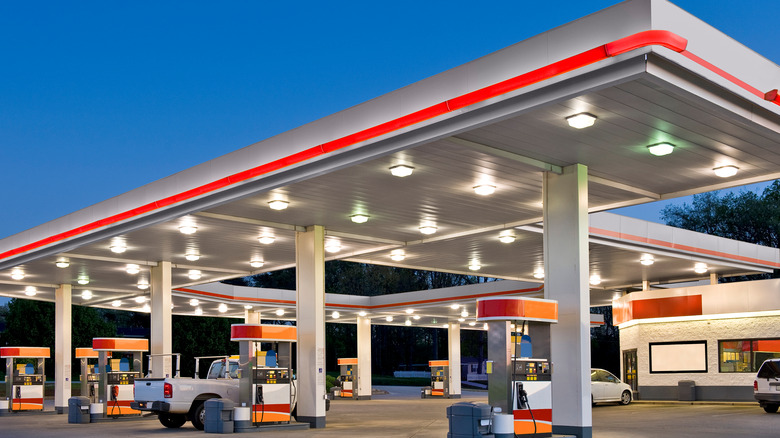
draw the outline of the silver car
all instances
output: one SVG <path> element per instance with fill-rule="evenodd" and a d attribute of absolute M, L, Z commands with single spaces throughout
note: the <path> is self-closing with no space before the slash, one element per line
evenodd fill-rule
<path fill-rule="evenodd" d="M 623 405 L 628 405 L 633 398 L 633 393 L 630 386 L 624 383 L 614 375 L 607 370 L 593 368 L 591 371 L 591 380 L 592 404 L 607 402 L 618 402 Z"/>
<path fill-rule="evenodd" d="M 762 408 L 768 413 L 773 413 L 777 412 L 780 405 L 780 359 L 775 358 L 766 360 L 759 369 L 753 384 L 754 392 L 754 397 L 759 403 Z"/>

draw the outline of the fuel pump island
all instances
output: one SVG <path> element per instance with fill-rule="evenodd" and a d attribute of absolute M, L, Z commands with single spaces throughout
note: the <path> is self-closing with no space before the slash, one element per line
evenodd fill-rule
<path fill-rule="evenodd" d="M 552 437 L 552 399 L 551 388 L 553 367 L 549 360 L 550 344 L 550 325 L 558 321 L 558 305 L 556 301 L 521 297 L 477 299 L 477 321 L 488 323 L 488 393 L 490 417 L 486 422 L 491 425 L 484 432 L 492 431 L 496 437 Z M 452 419 L 457 415 L 453 410 L 450 424 L 453 429 Z M 499 408 L 503 414 L 495 415 Z"/>
<path fill-rule="evenodd" d="M 45 347 L 1 347 L 0 352 L 0 358 L 6 359 L 6 400 L 0 400 L 0 411 L 14 412 L 21 411 L 43 411 L 44 385 L 45 380 L 44 367 L 45 359 L 50 357 L 50 349 Z"/>
<path fill-rule="evenodd" d="M 142 353 L 148 351 L 148 339 L 121 338 L 93 338 L 93 350 L 98 352 L 98 398 L 97 403 L 90 406 L 90 413 L 98 417 L 108 416 L 113 417 L 141 414 L 141 412 L 130 407 L 134 399 L 133 388 L 135 379 L 142 377 Z M 125 355 L 132 356 L 132 362 L 128 359 Z"/>

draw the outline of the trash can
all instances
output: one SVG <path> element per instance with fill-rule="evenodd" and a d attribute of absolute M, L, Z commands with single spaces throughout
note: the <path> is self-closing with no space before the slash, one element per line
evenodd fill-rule
<path fill-rule="evenodd" d="M 207 433 L 234 433 L 234 425 L 233 416 L 235 403 L 228 399 L 208 399 L 204 405 L 205 412 L 204 431 Z"/>
<path fill-rule="evenodd" d="M 90 424 L 90 400 L 88 397 L 78 396 L 76 397 L 72 397 L 68 399 L 68 423 L 73 424 Z"/>
<path fill-rule="evenodd" d="M 446 438 L 479 438 L 487 435 L 490 429 L 491 407 L 485 403 L 463 402 L 459 402 L 448 407 L 446 411 L 449 424 L 449 431 Z"/>
<path fill-rule="evenodd" d="M 695 385 L 695 381 L 689 380 L 678 381 L 678 401 L 696 401 Z"/>

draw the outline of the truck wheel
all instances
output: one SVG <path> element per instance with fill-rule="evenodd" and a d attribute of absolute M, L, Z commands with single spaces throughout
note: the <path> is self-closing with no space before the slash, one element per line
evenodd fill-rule
<path fill-rule="evenodd" d="M 763 408 L 766 413 L 775 413 L 777 412 L 780 405 L 776 404 L 767 404 L 763 406 Z"/>
<path fill-rule="evenodd" d="M 179 428 L 185 424 L 187 420 L 186 415 L 182 414 L 162 413 L 158 413 L 158 419 L 162 425 L 168 428 Z"/>
<path fill-rule="evenodd" d="M 205 404 L 201 401 L 197 406 L 190 411 L 190 420 L 194 427 L 199 430 L 204 430 L 205 414 Z"/>

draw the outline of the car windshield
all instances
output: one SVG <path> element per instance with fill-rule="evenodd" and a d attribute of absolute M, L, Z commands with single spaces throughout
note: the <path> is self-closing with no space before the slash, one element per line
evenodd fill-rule
<path fill-rule="evenodd" d="M 763 363 L 763 364 L 759 370 L 757 376 L 759 378 L 780 378 L 780 361 L 775 361 L 771 360 Z"/>

